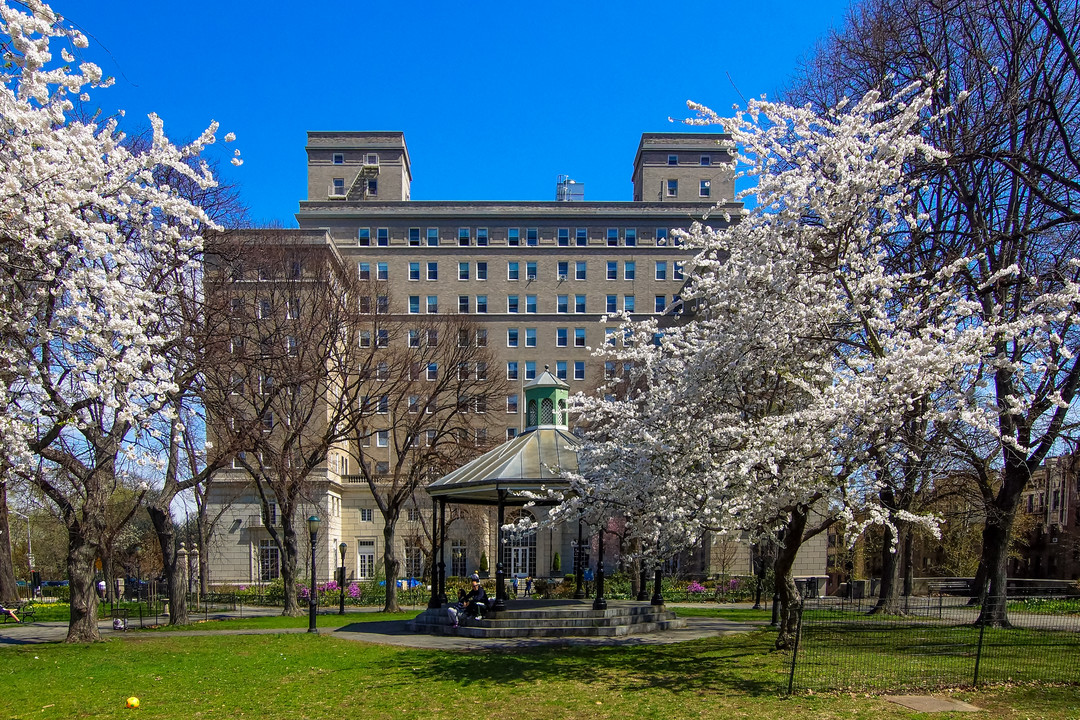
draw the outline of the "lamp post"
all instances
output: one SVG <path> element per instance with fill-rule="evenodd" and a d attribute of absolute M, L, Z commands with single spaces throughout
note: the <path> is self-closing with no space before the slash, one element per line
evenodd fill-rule
<path fill-rule="evenodd" d="M 583 586 L 583 566 L 584 553 L 582 532 L 583 534 L 582 522 L 579 520 L 577 540 L 572 542 L 575 554 L 575 585 L 576 583 L 574 599 L 584 599 L 586 595 Z"/>
<path fill-rule="evenodd" d="M 346 575 L 345 566 L 345 557 L 347 549 L 347 543 L 341 542 L 338 547 L 340 553 L 341 561 L 339 585 L 340 591 L 340 600 L 339 615 L 345 615 L 345 579 Z"/>
<path fill-rule="evenodd" d="M 309 633 L 317 633 L 316 618 L 317 603 L 316 584 L 316 547 L 317 535 L 320 523 L 320 519 L 317 516 L 313 515 L 308 518 L 308 527 L 310 536 L 311 552 L 311 574 L 309 594 Z"/>

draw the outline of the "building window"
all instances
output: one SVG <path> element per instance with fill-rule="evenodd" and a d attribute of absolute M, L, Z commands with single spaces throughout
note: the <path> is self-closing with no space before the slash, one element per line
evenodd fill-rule
<path fill-rule="evenodd" d="M 357 577 L 360 579 L 372 579 L 375 575 L 375 542 L 372 540 L 359 540 L 357 543 Z M 372 511 L 367 509 L 368 514 L 370 519 Z M 361 509 L 361 514 L 365 511 Z"/>
<path fill-rule="evenodd" d="M 488 308 L 487 295 L 478 295 L 476 298 L 476 312 L 479 314 L 488 313 Z"/>
<path fill-rule="evenodd" d="M 577 261 L 575 267 L 575 280 L 587 280 L 587 261 Z"/>
<path fill-rule="evenodd" d="M 438 313 L 438 296 L 433 295 L 429 295 L 426 299 L 426 312 L 429 314 L 434 314 Z"/>
<path fill-rule="evenodd" d="M 577 347 L 584 348 L 586 345 L 586 329 L 582 327 L 583 328 L 575 328 L 575 339 L 574 346 Z"/>
<path fill-rule="evenodd" d="M 635 312 L 635 295 L 624 295 L 624 312 L 631 313 Z"/>
<path fill-rule="evenodd" d="M 574 380 L 580 381 L 585 379 L 585 361 L 574 361 Z"/>
<path fill-rule="evenodd" d="M 520 246 L 520 232 L 519 228 L 508 228 L 507 235 L 507 242 L 508 246 Z"/>
<path fill-rule="evenodd" d="M 433 348 L 438 346 L 438 328 L 430 328 L 427 332 L 427 346 Z"/>
<path fill-rule="evenodd" d="M 388 280 L 388 263 L 383 262 L 379 262 L 377 265 L 377 280 L 384 281 Z"/>
<path fill-rule="evenodd" d="M 263 582 L 269 582 L 280 578 L 280 559 L 279 550 L 273 540 L 269 539 L 264 539 L 259 541 L 259 579 Z"/>
<path fill-rule="evenodd" d="M 617 342 L 617 329 L 613 328 L 605 328 L 605 344 L 614 347 Z"/>
<path fill-rule="evenodd" d="M 405 554 L 404 563 L 404 573 L 406 578 L 419 578 L 423 577 L 424 568 L 423 557 L 423 552 L 416 539 L 412 538 L 406 538 L 404 550 Z"/>
<path fill-rule="evenodd" d="M 420 262 L 409 262 L 409 281 L 420 281 Z"/>
<path fill-rule="evenodd" d="M 605 312 L 610 314 L 617 312 L 617 295 L 610 294 L 606 296 L 606 308 Z"/>
<path fill-rule="evenodd" d="M 507 313 L 518 313 L 519 309 L 519 297 L 516 295 L 507 295 Z"/>
<path fill-rule="evenodd" d="M 636 276 L 636 261 L 625 261 L 624 264 L 624 280 L 635 280 Z"/>
<path fill-rule="evenodd" d="M 358 265 L 358 275 L 360 280 L 366 281 L 371 279 L 370 263 L 364 262 L 360 262 Z"/>
<path fill-rule="evenodd" d="M 384 247 L 389 245 L 389 232 L 388 228 L 377 228 L 377 245 Z"/>
<path fill-rule="evenodd" d="M 711 184 L 709 180 L 701 180 L 699 186 L 699 196 L 706 198 L 710 196 Z"/>
<path fill-rule="evenodd" d="M 701 155 L 700 160 L 700 166 L 711 166 L 711 155 Z"/>
<path fill-rule="evenodd" d="M 336 197 L 343 197 L 345 194 L 345 182 L 344 178 L 332 178 L 332 189 L 331 194 Z"/>
<path fill-rule="evenodd" d="M 606 266 L 607 272 L 606 274 L 607 280 L 617 280 L 618 276 L 618 261 L 607 261 Z"/>
<path fill-rule="evenodd" d="M 624 243 L 627 247 L 631 247 L 636 246 L 636 228 L 626 228 L 624 231 Z"/>
<path fill-rule="evenodd" d="M 678 179 L 668 179 L 666 183 L 666 193 L 668 197 L 678 197 Z"/>
<path fill-rule="evenodd" d="M 428 247 L 435 247 L 439 245 L 439 233 L 438 228 L 426 228 L 426 239 Z"/>
<path fill-rule="evenodd" d="M 525 347 L 536 347 L 537 341 L 537 333 L 536 328 L 525 328 Z"/>
<path fill-rule="evenodd" d="M 389 331 L 384 329 L 379 329 L 376 334 L 376 343 L 378 348 L 385 348 L 389 346 Z"/>
<path fill-rule="evenodd" d="M 530 380 L 535 379 L 536 375 L 536 361 L 525 361 L 525 379 Z"/>
<path fill-rule="evenodd" d="M 507 361 L 507 380 L 518 380 L 518 361 Z M 515 406 L 516 404 L 516 396 L 512 396 L 515 400 Z"/>
<path fill-rule="evenodd" d="M 459 246 L 469 246 L 471 243 L 471 239 L 470 232 L 468 228 L 459 228 L 458 233 L 458 242 Z"/>
<path fill-rule="evenodd" d="M 667 261 L 656 261 L 655 268 L 655 279 L 659 281 L 666 280 L 667 278 Z"/>
<path fill-rule="evenodd" d="M 536 314 L 537 310 L 537 295 L 526 295 L 526 313 Z"/>
<path fill-rule="evenodd" d="M 663 313 L 666 308 L 666 295 L 657 295 L 655 298 L 654 312 L 659 313 Z"/>
<path fill-rule="evenodd" d="M 508 262 L 507 276 L 508 280 L 519 280 L 519 262 Z"/>
<path fill-rule="evenodd" d="M 358 244 L 361 246 L 370 246 L 370 228 L 358 228 Z"/>
<path fill-rule="evenodd" d="M 476 347 L 487 347 L 487 329 L 476 329 Z M 486 301 L 486 295 L 485 297 L 485 303 Z"/>
<path fill-rule="evenodd" d="M 367 195 L 372 196 L 377 196 L 378 188 L 378 184 L 377 179 L 369 179 L 367 182 Z"/>
<path fill-rule="evenodd" d="M 565 281 L 568 277 L 568 271 L 569 265 L 568 261 L 559 261 L 557 264 L 557 280 L 561 282 L 561 281 Z"/>
<path fill-rule="evenodd" d="M 576 246 L 587 246 L 588 242 L 588 235 L 587 228 L 576 228 Z"/>
<path fill-rule="evenodd" d="M 519 339 L 519 333 L 518 328 L 507 328 L 507 347 L 518 347 Z"/>
<path fill-rule="evenodd" d="M 475 367 L 476 371 L 476 381 L 487 381 L 488 378 L 487 373 L 487 363 L 482 361 L 476 363 Z"/>
<path fill-rule="evenodd" d="M 426 373 L 427 380 L 432 381 L 436 381 L 438 378 L 438 367 L 437 363 L 428 363 Z"/>
<path fill-rule="evenodd" d="M 569 246 L 569 228 L 559 228 L 557 231 L 557 244 L 561 247 L 565 247 Z"/>
<path fill-rule="evenodd" d="M 360 330 L 359 333 L 359 346 L 364 348 L 371 347 L 371 332 L 366 330 Z"/>
<path fill-rule="evenodd" d="M 470 279 L 470 264 L 467 262 L 459 262 L 458 272 L 458 276 L 459 280 L 464 280 L 466 281 Z"/>
<path fill-rule="evenodd" d="M 370 165 L 378 165 L 379 162 L 377 153 L 370 153 L 366 155 L 365 160 L 365 164 Z"/>
<path fill-rule="evenodd" d="M 618 246 L 618 228 L 607 228 L 607 246 Z"/>
<path fill-rule="evenodd" d="M 416 227 L 414 228 L 409 228 L 408 233 L 408 242 L 409 246 L 417 247 L 421 245 L 420 238 L 420 228 Z"/>
<path fill-rule="evenodd" d="M 526 263 L 526 267 L 527 281 L 535 281 L 537 277 L 537 264 L 534 260 Z"/>
<path fill-rule="evenodd" d="M 427 280 L 432 281 L 438 280 L 438 262 L 427 262 Z"/>
<path fill-rule="evenodd" d="M 586 295 L 575 295 L 575 313 L 586 313 Z"/>
<path fill-rule="evenodd" d="M 415 329 L 410 329 L 408 332 L 408 347 L 413 348 L 420 348 L 420 331 Z M 418 297 L 417 299 L 417 308 L 418 306 Z"/>
<path fill-rule="evenodd" d="M 378 295 L 376 298 L 376 314 L 385 314 L 389 312 L 389 297 L 386 295 Z"/>
<path fill-rule="evenodd" d="M 467 548 L 466 541 L 460 540 L 453 540 L 451 543 L 451 558 L 450 575 L 453 577 L 464 577 L 467 573 Z"/>
<path fill-rule="evenodd" d="M 270 300 L 265 298 L 260 300 L 258 305 L 259 311 L 259 318 L 264 319 L 269 319 L 272 314 L 272 305 Z"/>
<path fill-rule="evenodd" d="M 672 276 L 674 280 L 683 280 L 683 268 L 681 262 L 676 261 L 672 263 Z"/>
<path fill-rule="evenodd" d="M 336 165 L 340 165 L 344 164 L 344 153 L 333 153 L 332 158 L 332 163 Z"/>
<path fill-rule="evenodd" d="M 568 295 L 557 295 L 557 313 L 568 313 Z"/>
<path fill-rule="evenodd" d="M 568 343 L 568 328 L 556 328 L 556 347 L 566 347 Z"/>
<path fill-rule="evenodd" d="M 513 427 L 508 427 L 506 430 L 506 438 L 508 441 L 514 439 L 517 435 L 517 428 Z"/>
<path fill-rule="evenodd" d="M 526 233 L 526 242 L 527 246 L 538 246 L 538 228 L 527 228 Z"/>
<path fill-rule="evenodd" d="M 376 434 L 376 446 L 382 448 L 389 447 L 389 430 L 379 430 Z"/>
<path fill-rule="evenodd" d="M 556 378 L 565 380 L 567 377 L 567 361 L 556 361 Z"/>
<path fill-rule="evenodd" d="M 670 166 L 678 166 L 678 157 L 675 153 L 667 156 L 667 164 Z"/>
<path fill-rule="evenodd" d="M 488 232 L 487 228 L 476 228 L 476 244 L 479 246 L 488 246 Z"/>
<path fill-rule="evenodd" d="M 414 295 L 409 297 L 409 314 L 418 314 L 420 311 L 420 296 Z"/>
<path fill-rule="evenodd" d="M 657 228 L 655 231 L 655 244 L 658 246 L 667 246 L 668 230 L 665 228 Z"/>
<path fill-rule="evenodd" d="M 616 375 L 616 363 L 613 361 L 605 361 L 604 366 L 604 379 L 609 380 L 614 379 Z"/>
<path fill-rule="evenodd" d="M 360 512 L 360 522 L 373 522 L 373 509 L 369 508 L 361 508 L 359 512 Z M 361 545 L 363 543 L 358 543 Z"/>
<path fill-rule="evenodd" d="M 468 314 L 470 307 L 470 297 L 467 295 L 459 295 L 459 303 L 458 312 L 464 314 Z"/>

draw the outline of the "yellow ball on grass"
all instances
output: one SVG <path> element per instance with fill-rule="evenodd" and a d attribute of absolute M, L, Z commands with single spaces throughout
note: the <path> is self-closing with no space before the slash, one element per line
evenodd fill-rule
<path fill-rule="evenodd" d="M 136 696 L 132 696 L 126 699 L 126 707 L 130 709 L 135 709 L 139 707 L 139 698 L 135 697 Z"/>

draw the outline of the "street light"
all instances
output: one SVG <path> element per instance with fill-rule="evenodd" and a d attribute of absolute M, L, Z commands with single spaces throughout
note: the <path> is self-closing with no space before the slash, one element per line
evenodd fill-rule
<path fill-rule="evenodd" d="M 320 519 L 317 516 L 313 515 L 308 518 L 308 527 L 310 535 L 311 551 L 311 574 L 309 594 L 309 633 L 317 633 L 316 618 L 317 603 L 316 584 L 316 547 L 317 535 L 320 523 Z"/>
<path fill-rule="evenodd" d="M 340 553 L 341 561 L 339 586 L 340 590 L 340 600 L 339 615 L 344 615 L 345 613 L 344 597 L 345 591 L 345 579 L 346 575 L 345 566 L 345 557 L 347 549 L 347 545 L 345 542 L 341 542 L 338 547 Z"/>
<path fill-rule="evenodd" d="M 582 530 L 582 523 L 579 519 L 577 540 L 571 542 L 574 550 L 575 558 L 575 585 L 576 583 L 574 599 L 584 599 L 586 596 L 583 586 L 583 568 L 584 552 Z"/>

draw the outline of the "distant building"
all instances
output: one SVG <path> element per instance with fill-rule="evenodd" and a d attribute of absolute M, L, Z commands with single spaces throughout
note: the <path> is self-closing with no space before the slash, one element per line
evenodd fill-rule
<path fill-rule="evenodd" d="M 1009 562 L 1009 575 L 1013 578 L 1075 580 L 1080 579 L 1080 454 L 1072 454 L 1049 459 L 1032 474 L 1031 481 L 1022 495 L 1016 521 L 1024 535 L 1020 557 L 1011 558 Z"/>
<path fill-rule="evenodd" d="M 733 144 L 729 135 L 720 133 L 643 133 L 631 172 L 633 202 L 585 201 L 578 184 L 561 175 L 555 201 L 411 201 L 412 164 L 402 132 L 309 132 L 307 142 L 307 196 L 296 215 L 300 230 L 274 232 L 325 244 L 344 264 L 356 263 L 361 277 L 383 282 L 387 289 L 384 313 L 399 320 L 446 314 L 466 314 L 479 329 L 477 337 L 494 353 L 494 366 L 485 371 L 505 377 L 512 387 L 497 407 L 487 407 L 485 436 L 494 442 L 513 439 L 525 426 L 522 388 L 547 368 L 574 393 L 592 393 L 623 369 L 593 357 L 593 348 L 616 341 L 615 323 L 601 323 L 603 317 L 623 310 L 637 317 L 660 316 L 671 322 L 683 280 L 683 264 L 691 256 L 675 236 L 716 204 L 736 215 L 742 209 L 734 200 Z M 321 574 L 339 562 L 335 549 L 341 540 L 348 543 L 347 576 L 360 579 L 373 577 L 383 552 L 380 516 L 372 497 L 344 453 L 332 453 L 313 509 L 325 519 L 318 559 Z M 276 578 L 280 560 L 259 516 L 257 499 L 240 472 L 224 471 L 211 499 L 224 514 L 210 552 L 214 582 L 259 582 Z M 478 569 L 482 554 L 495 564 L 495 521 L 482 513 L 452 529 L 447 573 L 460 576 Z M 549 575 L 555 552 L 563 559 L 561 572 L 572 572 L 574 533 L 555 530 L 530 539 L 525 550 L 507 557 L 509 574 Z M 709 541 L 709 548 L 685 555 L 683 570 L 697 574 L 750 573 L 749 550 Z M 399 539 L 406 576 L 423 572 L 416 528 L 431 511 L 427 501 L 406 518 Z M 801 574 L 824 575 L 824 536 L 804 554 L 811 559 Z M 261 230 L 252 230 L 249 252 L 258 253 Z M 725 224 L 721 213 L 709 218 L 714 227 Z M 463 151 L 463 171 L 470 162 Z"/>

